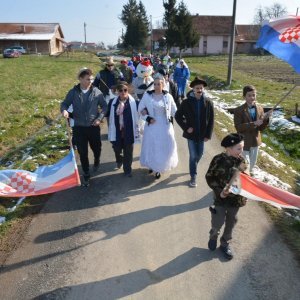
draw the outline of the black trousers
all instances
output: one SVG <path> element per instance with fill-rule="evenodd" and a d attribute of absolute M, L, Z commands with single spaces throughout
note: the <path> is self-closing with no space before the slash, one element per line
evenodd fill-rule
<path fill-rule="evenodd" d="M 133 144 L 126 144 L 124 143 L 124 139 L 122 139 L 120 143 L 113 142 L 113 151 L 114 149 L 117 164 L 122 163 L 123 163 L 123 169 L 125 174 L 127 174 L 131 173 L 132 170 L 131 165 L 132 167 L 133 155 L 133 148 L 134 148 Z M 123 151 L 123 156 L 122 154 Z"/>
<path fill-rule="evenodd" d="M 74 137 L 76 141 L 77 148 L 80 158 L 82 169 L 85 174 L 89 174 L 89 169 L 88 148 L 88 144 L 89 144 L 93 152 L 94 156 L 94 163 L 97 164 L 100 162 L 101 148 L 102 146 L 101 141 L 100 128 L 99 126 L 95 126 L 85 127 L 76 126 L 73 128 L 74 136 Z"/>

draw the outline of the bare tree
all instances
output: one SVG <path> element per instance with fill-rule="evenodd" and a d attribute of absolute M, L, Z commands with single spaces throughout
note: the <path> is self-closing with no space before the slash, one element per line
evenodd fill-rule
<path fill-rule="evenodd" d="M 274 3 L 272 6 L 268 7 L 265 8 L 265 10 L 267 18 L 271 19 L 272 18 L 277 18 L 282 16 L 286 14 L 287 13 L 287 9 L 279 3 Z"/>
<path fill-rule="evenodd" d="M 263 8 L 262 6 L 257 7 L 255 16 L 254 17 L 254 23 L 259 24 L 261 24 L 264 20 L 276 18 L 280 17 L 286 14 L 287 12 L 287 8 L 281 4 L 277 2 L 276 1 L 273 5 L 266 7 Z"/>
<path fill-rule="evenodd" d="M 256 8 L 256 12 L 254 18 L 254 23 L 257 24 L 262 24 L 262 23 L 265 19 L 264 9 L 263 9 L 261 5 Z"/>

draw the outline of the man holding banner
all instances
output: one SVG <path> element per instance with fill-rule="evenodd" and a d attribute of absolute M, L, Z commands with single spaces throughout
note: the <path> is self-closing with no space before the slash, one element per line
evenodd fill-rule
<path fill-rule="evenodd" d="M 88 143 L 90 146 L 94 155 L 94 171 L 98 170 L 100 162 L 101 146 L 100 123 L 102 119 L 103 119 L 107 109 L 107 104 L 101 92 L 98 88 L 92 86 L 92 72 L 89 68 L 84 68 L 79 71 L 78 76 L 79 84 L 73 87 L 68 93 L 65 99 L 61 104 L 61 110 L 63 117 L 68 118 L 69 116 L 68 109 L 71 104 L 73 107 L 73 112 L 74 126 L 73 130 L 80 158 L 84 178 L 83 185 L 88 186 L 90 177 L 88 153 Z"/>

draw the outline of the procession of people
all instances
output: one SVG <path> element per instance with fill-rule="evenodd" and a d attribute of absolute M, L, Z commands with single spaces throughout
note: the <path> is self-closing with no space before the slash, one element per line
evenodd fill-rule
<path fill-rule="evenodd" d="M 147 168 L 147 173 L 154 175 L 155 180 L 159 179 L 162 174 L 176 168 L 178 164 L 177 142 L 175 136 L 174 119 L 183 131 L 182 135 L 187 141 L 189 156 L 189 164 L 188 168 L 190 176 L 189 187 L 197 188 L 197 168 L 203 154 L 205 145 L 212 137 L 214 122 L 214 104 L 206 91 L 207 83 L 204 79 L 197 76 L 188 84 L 190 76 L 189 68 L 184 60 L 180 59 L 173 70 L 174 74 L 170 77 L 170 57 L 165 57 L 164 62 L 169 64 L 165 67 L 161 59 L 153 69 L 153 62 L 148 57 L 144 60 L 139 56 L 140 64 L 135 65 L 138 75 L 133 73 L 131 66 L 137 61 L 137 57 L 129 61 L 122 59 L 122 73 L 117 70 L 113 58 L 106 58 L 105 69 L 97 73 L 94 82 L 92 71 L 86 68 L 81 69 L 78 74 L 79 84 L 70 90 L 61 105 L 61 113 L 66 118 L 72 117 L 74 121 L 73 133 L 80 159 L 83 175 L 83 185 L 88 187 L 91 174 L 89 169 L 88 148 L 88 143 L 94 155 L 94 161 L 93 172 L 97 172 L 100 166 L 101 144 L 100 126 L 107 117 L 108 133 L 108 140 L 111 142 L 115 157 L 117 170 L 123 168 L 124 175 L 131 178 L 134 174 L 132 168 L 134 145 L 141 143 L 141 149 L 139 157 L 141 167 Z M 239 207 L 244 206 L 247 200 L 243 197 L 230 192 L 228 185 L 236 170 L 251 174 L 257 159 L 258 148 L 261 143 L 261 131 L 267 127 L 272 110 L 265 115 L 262 107 L 256 103 L 256 90 L 254 86 L 248 85 L 243 90 L 244 104 L 235 110 L 234 121 L 237 132 L 228 135 L 221 141 L 221 146 L 225 147 L 225 152 L 214 157 L 206 174 L 202 174 L 213 191 L 214 199 L 214 205 L 210 207 L 212 222 L 208 244 L 208 248 L 212 251 L 216 250 L 217 240 L 221 227 L 225 222 L 225 229 L 220 241 L 220 247 L 227 259 L 232 259 L 234 253 L 230 247 L 233 229 L 236 223 Z M 72 115 L 68 110 L 71 105 Z"/>

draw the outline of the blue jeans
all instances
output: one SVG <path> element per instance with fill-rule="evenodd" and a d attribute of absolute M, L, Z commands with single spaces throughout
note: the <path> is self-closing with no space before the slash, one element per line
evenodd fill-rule
<path fill-rule="evenodd" d="M 192 177 L 196 177 L 197 173 L 197 165 L 201 158 L 203 154 L 204 148 L 204 141 L 196 141 L 188 139 L 189 157 L 189 166 L 190 176 Z"/>

